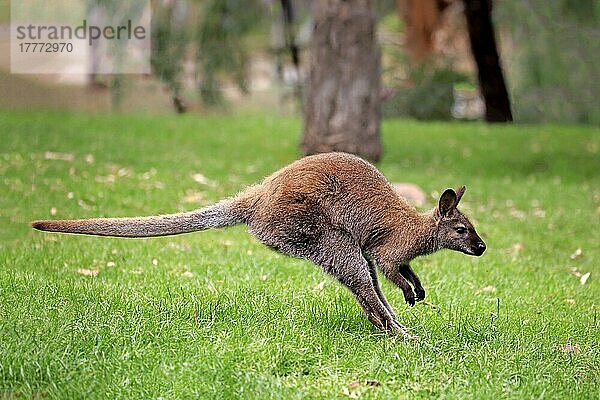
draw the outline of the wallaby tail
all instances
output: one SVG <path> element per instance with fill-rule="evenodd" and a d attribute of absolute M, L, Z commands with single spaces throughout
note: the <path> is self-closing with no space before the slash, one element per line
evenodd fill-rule
<path fill-rule="evenodd" d="M 193 211 L 174 214 L 143 217 L 109 218 L 102 218 L 67 220 L 52 220 L 36 221 L 32 223 L 33 228 L 44 231 L 106 236 L 129 237 L 147 237 L 173 235 L 214 228 L 229 226 L 245 222 L 244 213 L 234 199 L 227 199 L 210 206 Z"/>

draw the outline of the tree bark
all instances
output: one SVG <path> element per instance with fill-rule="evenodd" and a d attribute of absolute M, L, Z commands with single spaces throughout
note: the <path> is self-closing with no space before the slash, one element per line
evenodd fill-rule
<path fill-rule="evenodd" d="M 381 55 L 376 38 L 375 0 L 319 0 L 314 3 L 314 27 L 311 48 L 311 59 L 309 76 L 305 89 L 304 118 L 304 128 L 301 149 L 305 154 L 312 154 L 333 151 L 342 151 L 356 154 L 372 161 L 377 161 L 380 157 L 382 148 L 380 138 L 381 100 Z"/>
<path fill-rule="evenodd" d="M 478 68 L 478 78 L 482 95 L 486 106 L 485 119 L 489 122 L 509 122 L 513 120 L 508 94 L 505 83 L 496 44 L 494 28 L 491 16 L 492 0 L 464 0 L 466 17 L 472 53 Z"/>

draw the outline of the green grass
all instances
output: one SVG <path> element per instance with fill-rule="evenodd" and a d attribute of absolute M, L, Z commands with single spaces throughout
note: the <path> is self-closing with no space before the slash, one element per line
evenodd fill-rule
<path fill-rule="evenodd" d="M 299 120 L 265 116 L 215 117 L 94 116 L 56 113 L 0 113 L 0 399 L 31 398 L 130 398 L 134 399 L 231 398 L 266 399 L 361 397 L 365 398 L 588 399 L 600 397 L 600 338 L 598 316 L 600 266 L 600 130 L 588 127 L 418 123 L 403 120 L 384 123 L 385 156 L 379 166 L 390 180 L 419 183 L 429 194 L 464 184 L 469 188 L 461 204 L 489 245 L 481 259 L 445 251 L 413 262 L 428 292 L 427 301 L 409 309 L 399 290 L 383 281 L 383 289 L 402 322 L 421 338 L 409 344 L 381 334 L 370 325 L 349 293 L 309 263 L 275 254 L 255 241 L 242 226 L 167 238 L 135 240 L 35 233 L 28 224 L 32 219 L 151 214 L 193 209 L 234 193 L 297 158 Z M 210 181 L 202 185 L 192 178 L 200 173 Z M 584 286 L 576 274 L 592 273 Z"/>

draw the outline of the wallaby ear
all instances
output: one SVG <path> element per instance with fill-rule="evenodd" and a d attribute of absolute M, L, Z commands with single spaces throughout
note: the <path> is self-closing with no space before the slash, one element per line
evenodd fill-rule
<path fill-rule="evenodd" d="M 456 190 L 456 202 L 455 206 L 457 206 L 466 190 L 466 188 L 464 185 L 462 186 Z"/>
<path fill-rule="evenodd" d="M 458 201 L 456 192 L 452 189 L 446 189 L 440 197 L 438 207 L 438 211 L 441 217 L 445 217 L 449 215 L 451 211 L 455 208 Z"/>

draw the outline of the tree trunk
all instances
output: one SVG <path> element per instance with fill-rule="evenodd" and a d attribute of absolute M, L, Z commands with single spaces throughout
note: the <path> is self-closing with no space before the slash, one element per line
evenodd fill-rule
<path fill-rule="evenodd" d="M 314 2 L 314 28 L 311 47 L 311 61 L 309 78 L 305 89 L 304 120 L 304 129 L 301 150 L 306 154 L 312 154 L 333 151 L 342 151 L 359 155 L 372 161 L 377 161 L 381 154 L 380 130 L 381 108 L 381 55 L 376 39 L 375 0 L 320 0 Z"/>
<path fill-rule="evenodd" d="M 495 34 L 491 16 L 492 0 L 464 0 L 465 6 L 465 12 L 470 40 L 472 53 L 478 68 L 478 78 L 482 95 L 484 99 L 486 107 L 485 119 L 489 122 L 509 122 L 513 120 L 509 99 L 501 67 L 495 39 Z"/>

